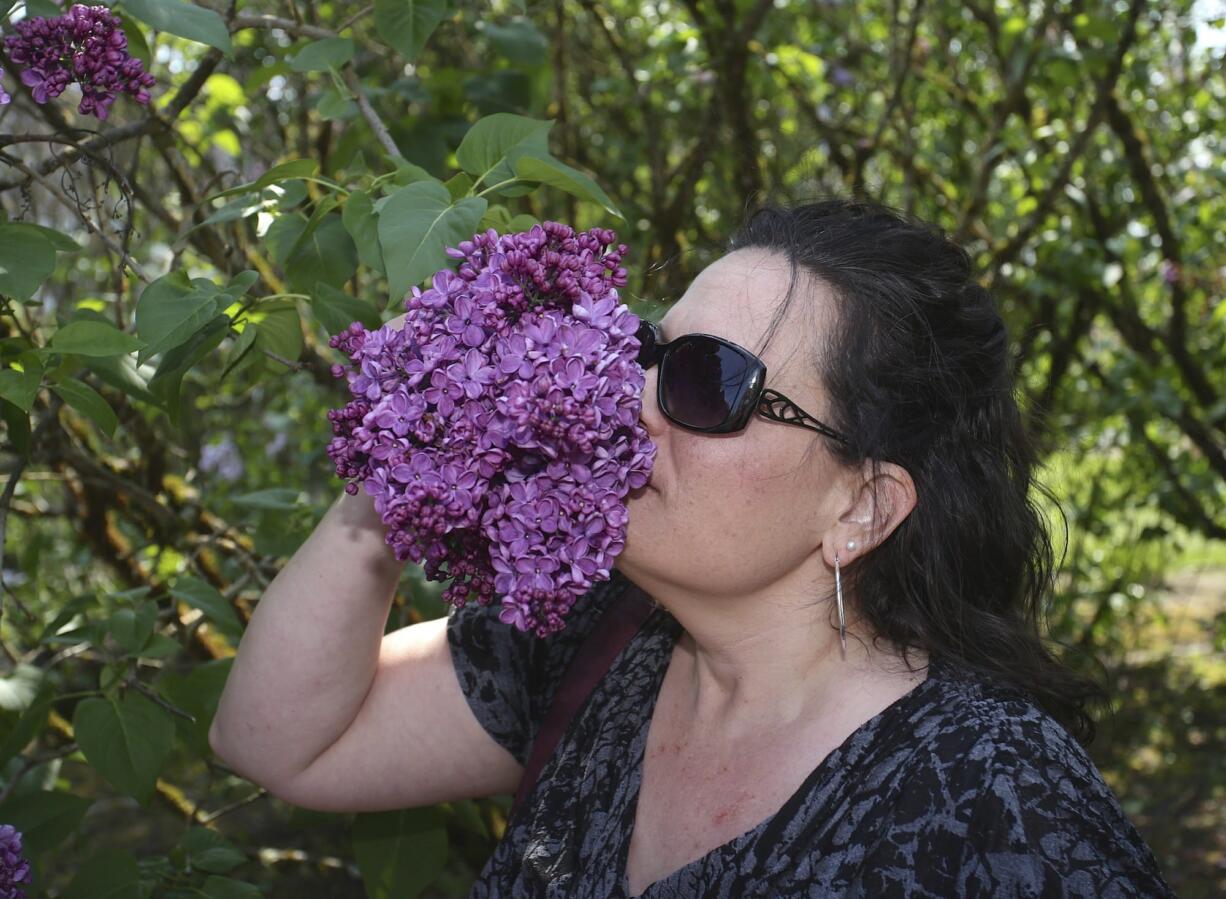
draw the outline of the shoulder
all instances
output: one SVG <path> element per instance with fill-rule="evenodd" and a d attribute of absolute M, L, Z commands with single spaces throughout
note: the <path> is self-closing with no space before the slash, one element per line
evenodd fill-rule
<path fill-rule="evenodd" d="M 932 671 L 928 712 L 917 724 L 913 774 L 899 799 L 903 820 L 924 820 L 923 829 L 949 860 L 957 859 L 958 895 L 1169 896 L 1152 854 L 1081 744 L 1059 723 L 1023 693 L 999 685 L 955 666 L 941 665 Z"/>

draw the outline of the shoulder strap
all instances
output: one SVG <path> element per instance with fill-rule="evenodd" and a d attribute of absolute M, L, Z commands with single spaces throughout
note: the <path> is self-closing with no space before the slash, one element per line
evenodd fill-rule
<path fill-rule="evenodd" d="M 626 588 L 613 597 L 579 648 L 565 672 L 536 738 L 510 813 L 512 818 L 517 814 L 534 786 L 545 763 L 549 759 L 573 717 L 622 649 L 639 630 L 656 606 L 649 596 L 629 581 Z"/>

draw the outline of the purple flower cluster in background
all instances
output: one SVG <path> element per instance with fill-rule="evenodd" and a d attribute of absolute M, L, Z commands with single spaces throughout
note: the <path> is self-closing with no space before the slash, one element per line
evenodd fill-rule
<path fill-rule="evenodd" d="M 77 111 L 106 120 L 110 106 L 120 93 L 128 93 L 139 103 L 147 104 L 151 98 L 147 88 L 155 84 L 154 76 L 144 71 L 141 61 L 129 55 L 121 18 L 106 7 L 75 4 L 65 14 L 54 17 L 30 17 L 14 24 L 17 34 L 5 37 L 4 41 L 13 63 L 20 65 L 21 82 L 31 88 L 34 99 L 40 104 L 60 95 L 71 82 L 79 83 L 83 95 Z M 7 95 L 0 89 L 0 102 L 7 102 Z"/>
<path fill-rule="evenodd" d="M 25 891 L 19 888 L 17 884 L 30 883 L 31 876 L 30 865 L 22 854 L 22 835 L 16 828 L 8 824 L 0 825 L 0 899 L 24 899 Z"/>
<path fill-rule="evenodd" d="M 361 480 L 388 530 L 387 540 L 398 560 L 419 562 L 431 580 L 453 579 L 442 598 L 460 608 L 472 594 L 482 606 L 501 596 L 501 620 L 542 637 L 562 629 L 567 611 L 595 582 L 609 579 L 612 560 L 625 547 L 626 493 L 647 483 L 656 450 L 639 421 L 645 372 L 637 363 L 639 319 L 617 297 L 627 273 L 618 265 L 627 249 L 608 228 L 578 233 L 562 223 L 546 222 L 525 232 L 500 236 L 492 229 L 446 251 L 461 261 L 457 272 L 439 270 L 425 292 L 415 287 L 406 299 L 403 329 L 384 326 L 370 333 L 356 322 L 329 342 L 351 358 L 353 367 L 333 366 L 333 375 L 347 378 L 353 401 L 329 414 L 335 436 L 327 450 L 341 478 Z"/>

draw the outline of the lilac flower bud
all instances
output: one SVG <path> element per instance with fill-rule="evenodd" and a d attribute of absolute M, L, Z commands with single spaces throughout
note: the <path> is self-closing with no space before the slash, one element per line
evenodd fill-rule
<path fill-rule="evenodd" d="M 18 888 L 18 884 L 31 883 L 31 868 L 29 862 L 22 856 L 22 834 L 11 824 L 0 825 L 0 897 L 7 899 L 25 899 L 25 891 Z"/>
<path fill-rule="evenodd" d="M 459 608 L 474 596 L 481 605 L 500 595 L 502 621 L 542 637 L 561 629 L 572 603 L 609 574 L 613 558 L 625 548 L 626 493 L 646 483 L 656 451 L 639 421 L 645 373 L 638 365 L 637 318 L 616 297 L 627 276 L 620 263 L 627 249 L 608 228 L 579 233 L 559 222 L 546 222 L 525 232 L 500 236 L 492 228 L 446 250 L 459 269 L 438 271 L 427 290 L 413 288 L 404 303 L 407 314 L 401 330 L 385 327 L 367 333 L 357 321 L 329 342 L 348 356 L 351 366 L 332 366 L 333 375 L 347 379 L 352 402 L 328 413 L 334 436 L 326 449 L 351 495 L 359 484 L 373 500 L 397 559 L 420 563 L 428 579 L 451 580 L 442 597 Z"/>
<path fill-rule="evenodd" d="M 29 87 L 36 102 L 41 103 L 58 96 L 73 81 L 80 85 L 83 96 L 77 111 L 106 120 L 111 105 L 120 93 L 128 93 L 139 103 L 146 104 L 152 99 L 147 89 L 155 84 L 154 76 L 144 71 L 141 61 L 129 55 L 121 19 L 106 7 L 75 4 L 63 15 L 55 17 L 31 17 L 14 24 L 17 34 L 6 36 L 4 42 L 13 62 L 21 65 L 20 76 L 22 83 Z M 7 102 L 7 95 L 0 89 L 0 102 Z"/>

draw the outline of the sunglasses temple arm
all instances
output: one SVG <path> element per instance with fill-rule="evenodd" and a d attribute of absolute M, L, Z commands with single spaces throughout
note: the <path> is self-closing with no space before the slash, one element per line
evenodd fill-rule
<path fill-rule="evenodd" d="M 784 396 L 776 391 L 768 388 L 763 390 L 759 402 L 759 411 L 768 418 L 785 423 L 797 423 L 844 443 L 848 442 L 844 436 L 806 413 Z"/>

